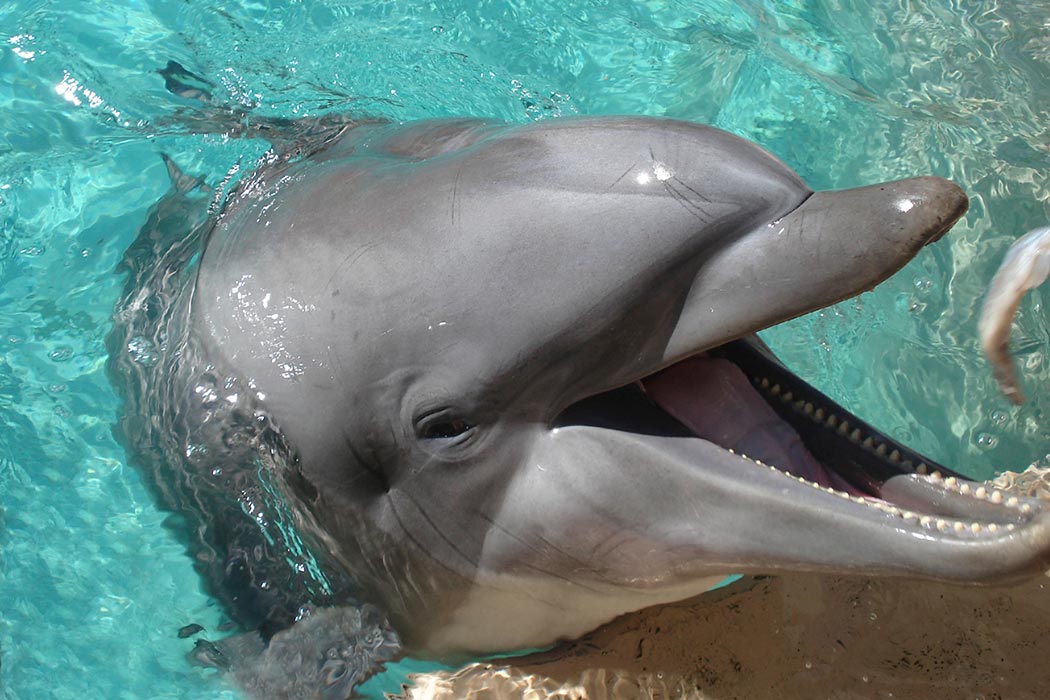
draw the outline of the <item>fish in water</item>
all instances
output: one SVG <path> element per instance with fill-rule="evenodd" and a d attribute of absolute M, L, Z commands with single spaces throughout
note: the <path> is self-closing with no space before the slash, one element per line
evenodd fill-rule
<path fill-rule="evenodd" d="M 982 348 L 992 367 L 1000 391 L 1015 405 L 1020 405 L 1024 400 L 1009 351 L 1009 334 L 1011 325 L 1021 299 L 1027 291 L 1042 284 L 1050 272 L 1050 227 L 1042 227 L 1031 230 L 1012 244 L 992 281 L 985 299 L 978 325 Z"/>
<path fill-rule="evenodd" d="M 778 363 L 753 332 L 869 290 L 946 232 L 968 207 L 965 194 L 948 180 L 922 177 L 833 192 L 812 192 L 790 168 L 756 145 L 714 128 L 669 119 L 605 117 L 551 120 L 522 126 L 463 118 L 399 124 L 345 120 L 249 131 L 269 135 L 277 146 L 212 215 L 209 189 L 168 162 L 173 189 L 154 209 L 122 262 L 128 276 L 110 339 L 111 373 L 126 402 L 120 432 L 210 591 L 242 627 L 282 641 L 327 609 L 353 609 L 326 626 L 346 643 L 325 641 L 320 657 L 347 661 L 325 675 L 338 695 L 399 653 L 448 657 L 540 647 L 580 635 L 623 613 L 700 594 L 732 573 L 847 572 L 966 582 L 1006 581 L 1042 571 L 1050 558 L 1050 515 L 1045 504 L 969 484 L 846 412 Z"/>

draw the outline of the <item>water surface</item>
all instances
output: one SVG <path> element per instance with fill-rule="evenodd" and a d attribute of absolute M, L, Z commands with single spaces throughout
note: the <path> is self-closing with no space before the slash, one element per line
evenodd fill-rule
<path fill-rule="evenodd" d="M 897 177 L 934 173 L 957 181 L 971 195 L 971 211 L 953 232 L 872 294 L 770 331 L 765 336 L 801 374 L 886 432 L 977 478 L 1044 460 L 1050 433 L 1050 340 L 1039 290 L 1023 303 L 1015 340 L 1031 402 L 1016 410 L 999 398 L 976 346 L 979 297 L 1012 238 L 1048 220 L 1050 149 L 1050 3 L 800 0 L 781 2 L 581 0 L 405 2 L 268 1 L 83 3 L 70 0 L 8 0 L 0 11 L 0 655 L 3 698 L 217 698 L 233 696 L 211 673 L 188 666 L 178 628 L 195 621 L 213 633 L 223 617 L 207 598 L 110 432 L 118 404 L 104 374 L 104 339 L 120 281 L 112 272 L 150 205 L 168 188 L 160 152 L 215 184 L 238 162 L 247 167 L 267 148 L 264 143 L 195 134 L 184 126 L 190 103 L 167 93 L 157 70 L 174 59 L 213 83 L 213 100 L 284 118 L 346 111 L 398 120 L 468 114 L 521 122 L 578 114 L 630 113 L 668 116 L 710 123 L 761 143 L 819 188 L 847 187 Z"/>

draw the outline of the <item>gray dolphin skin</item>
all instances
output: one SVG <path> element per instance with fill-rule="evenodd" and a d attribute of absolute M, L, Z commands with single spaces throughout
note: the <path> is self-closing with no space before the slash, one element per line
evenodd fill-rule
<path fill-rule="evenodd" d="M 849 415 L 777 363 L 753 332 L 869 290 L 946 232 L 968 207 L 964 192 L 946 180 L 923 177 L 834 192 L 812 192 L 788 167 L 752 143 L 710 127 L 653 117 L 565 118 L 517 126 L 474 120 L 350 124 L 318 130 L 292 152 L 276 153 L 234 189 L 219 212 L 208 215 L 204 184 L 173 169 L 174 189 L 155 209 L 124 263 L 130 277 L 111 342 L 114 375 L 128 404 L 120 429 L 210 588 L 237 622 L 272 634 L 318 608 L 361 604 L 390 623 L 385 641 L 418 655 L 453 655 L 535 648 L 580 635 L 623 613 L 701 593 L 729 574 L 796 570 L 890 575 L 964 582 L 993 582 L 1034 574 L 1050 563 L 1050 516 L 1045 505 L 964 481 Z"/>

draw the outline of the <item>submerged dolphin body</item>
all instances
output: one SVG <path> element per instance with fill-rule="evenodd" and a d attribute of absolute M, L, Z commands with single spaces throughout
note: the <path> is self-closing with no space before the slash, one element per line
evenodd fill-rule
<path fill-rule="evenodd" d="M 273 633 L 314 608 L 366 601 L 382 609 L 410 651 L 433 654 L 510 651 L 575 637 L 624 612 L 701 593 L 729 573 L 796 570 L 867 573 L 971 582 L 996 581 L 1040 570 L 1050 558 L 1050 514 L 1037 501 L 1015 500 L 931 472 L 937 467 L 832 404 L 776 363 L 750 333 L 873 288 L 951 226 L 968 206 L 961 189 L 939 178 L 919 178 L 836 192 L 811 192 L 789 168 L 757 146 L 711 127 L 651 118 L 561 119 L 518 127 L 466 119 L 319 129 L 292 156 L 276 157 L 238 185 L 217 216 L 206 217 L 207 196 L 198 182 L 180 175 L 125 259 L 131 274 L 112 338 L 113 372 L 128 401 L 122 430 L 162 502 L 188 538 L 197 567 L 237 621 Z"/>

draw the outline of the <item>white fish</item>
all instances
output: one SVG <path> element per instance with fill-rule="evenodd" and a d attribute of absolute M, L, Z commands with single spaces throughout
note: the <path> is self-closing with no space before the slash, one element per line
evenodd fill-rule
<path fill-rule="evenodd" d="M 993 368 L 993 373 L 1000 390 L 1012 403 L 1019 405 L 1024 401 L 1008 347 L 1011 324 L 1021 299 L 1026 291 L 1043 283 L 1050 273 L 1050 226 L 1031 230 L 1019 239 L 1011 246 L 992 281 L 985 299 L 978 327 L 982 348 Z"/>

